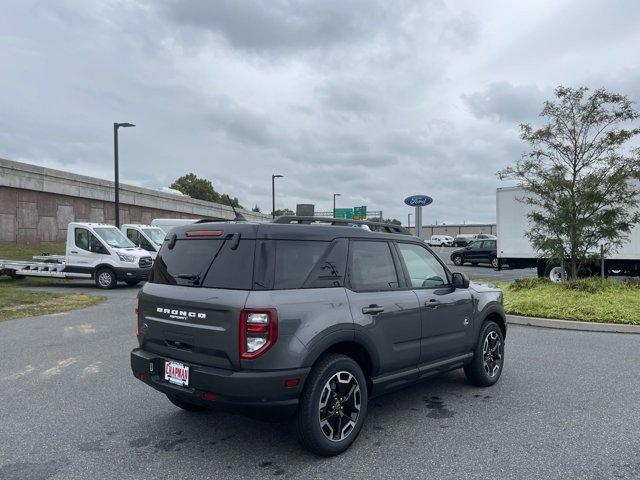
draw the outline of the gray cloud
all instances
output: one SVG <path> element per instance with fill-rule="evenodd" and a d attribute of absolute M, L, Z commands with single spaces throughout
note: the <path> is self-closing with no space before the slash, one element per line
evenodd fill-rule
<path fill-rule="evenodd" d="M 498 82 L 490 84 L 482 91 L 462 95 L 463 100 L 474 115 L 479 118 L 494 118 L 507 122 L 524 123 L 537 116 L 541 110 L 544 101 L 550 92 L 543 93 L 538 87 L 531 85 L 520 86 L 511 84 L 507 82 Z"/>
<path fill-rule="evenodd" d="M 270 209 L 270 175 L 277 172 L 286 176 L 278 182 L 277 203 L 280 207 L 311 202 L 320 210 L 330 210 L 332 193 L 341 193 L 341 206 L 364 205 L 405 221 L 409 209 L 401 203 L 408 194 L 428 193 L 436 200 L 425 212 L 425 221 L 494 220 L 496 171 L 518 158 L 526 147 L 519 141 L 517 123 L 534 120 L 553 87 L 559 84 L 602 86 L 640 98 L 640 60 L 634 54 L 640 35 L 636 27 L 639 9 L 635 4 L 611 3 L 603 10 L 591 1 L 567 38 L 560 27 L 575 6 L 570 0 L 532 6 L 523 1 L 504 4 L 446 3 L 439 0 L 390 2 L 374 1 L 193 1 L 189 2 L 134 0 L 128 2 L 8 0 L 0 17 L 2 73 L 0 80 L 0 156 L 110 178 L 112 169 L 112 122 L 131 121 L 138 127 L 121 132 L 120 144 L 122 179 L 151 187 L 164 186 L 190 170 L 213 181 L 216 188 L 240 197 L 242 204 Z"/>
<path fill-rule="evenodd" d="M 325 48 L 344 43 L 369 39 L 384 31 L 384 25 L 395 24 L 411 3 L 403 1 L 392 2 L 357 0 L 347 3 L 337 0 L 291 2 L 284 0 L 272 0 L 266 3 L 259 0 L 242 1 L 224 0 L 218 1 L 198 0 L 187 3 L 171 0 L 164 3 L 165 15 L 179 25 L 192 27 L 221 35 L 235 48 L 256 52 L 263 52 L 268 50 L 285 51 Z"/>

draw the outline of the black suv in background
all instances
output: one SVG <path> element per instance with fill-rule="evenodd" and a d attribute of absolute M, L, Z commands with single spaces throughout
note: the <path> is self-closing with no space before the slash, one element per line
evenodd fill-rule
<path fill-rule="evenodd" d="M 463 273 L 452 273 L 419 238 L 397 233 L 381 233 L 345 226 L 233 222 L 192 224 L 171 230 L 154 263 L 150 278 L 138 295 L 137 337 L 140 346 L 131 352 L 132 373 L 183 410 L 223 409 L 252 414 L 263 412 L 295 415 L 298 434 L 303 444 L 314 453 L 327 456 L 341 453 L 356 439 L 366 418 L 369 399 L 444 371 L 462 368 L 472 384 L 487 387 L 497 382 L 503 369 L 506 326 L 500 289 L 471 283 Z"/>
<path fill-rule="evenodd" d="M 497 249 L 497 240 L 493 239 L 488 240 L 476 240 L 468 244 L 466 247 L 459 249 L 453 251 L 450 256 L 451 261 L 457 266 L 461 266 L 465 263 L 470 263 L 475 266 L 481 263 L 488 264 L 495 268 L 498 268 Z"/>

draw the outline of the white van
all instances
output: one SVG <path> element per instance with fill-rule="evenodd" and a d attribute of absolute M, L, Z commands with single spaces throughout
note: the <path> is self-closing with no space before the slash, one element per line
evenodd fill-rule
<path fill-rule="evenodd" d="M 75 279 L 93 279 L 97 287 L 104 289 L 114 288 L 119 280 L 130 285 L 134 285 L 148 278 L 153 261 L 149 252 L 137 247 L 125 237 L 119 229 L 112 225 L 97 223 L 72 222 L 68 224 L 66 250 L 66 255 L 46 255 L 36 256 L 31 260 L 0 260 L 0 275 L 5 274 L 17 279 L 28 276 Z"/>
<path fill-rule="evenodd" d="M 166 232 L 162 228 L 150 225 L 138 224 L 125 224 L 121 226 L 121 232 L 135 245 L 147 251 L 155 261 L 158 252 L 166 236 Z"/>
<path fill-rule="evenodd" d="M 427 243 L 431 246 L 452 246 L 453 244 L 453 237 L 446 235 L 433 235 Z"/>

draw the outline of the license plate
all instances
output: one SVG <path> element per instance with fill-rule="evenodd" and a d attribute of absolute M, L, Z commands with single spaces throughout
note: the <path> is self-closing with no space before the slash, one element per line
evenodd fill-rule
<path fill-rule="evenodd" d="M 164 377 L 166 381 L 173 384 L 181 386 L 187 387 L 189 383 L 189 366 L 183 364 L 178 362 L 172 361 L 166 361 L 165 364 L 165 368 Z"/>

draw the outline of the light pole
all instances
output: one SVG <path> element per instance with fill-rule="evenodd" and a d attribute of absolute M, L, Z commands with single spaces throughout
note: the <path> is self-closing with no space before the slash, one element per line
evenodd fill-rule
<path fill-rule="evenodd" d="M 283 175 L 276 174 L 272 174 L 272 218 L 275 219 L 275 178 L 283 178 Z"/>
<path fill-rule="evenodd" d="M 135 127 L 135 125 L 131 123 L 126 122 L 124 123 L 114 123 L 114 162 L 115 196 L 115 226 L 120 229 L 119 202 L 119 168 L 118 145 L 118 129 L 121 127 L 125 128 L 130 127 Z"/>
<path fill-rule="evenodd" d="M 336 197 L 342 195 L 339 193 L 334 193 L 333 196 L 333 216 L 335 219 L 336 209 Z"/>

